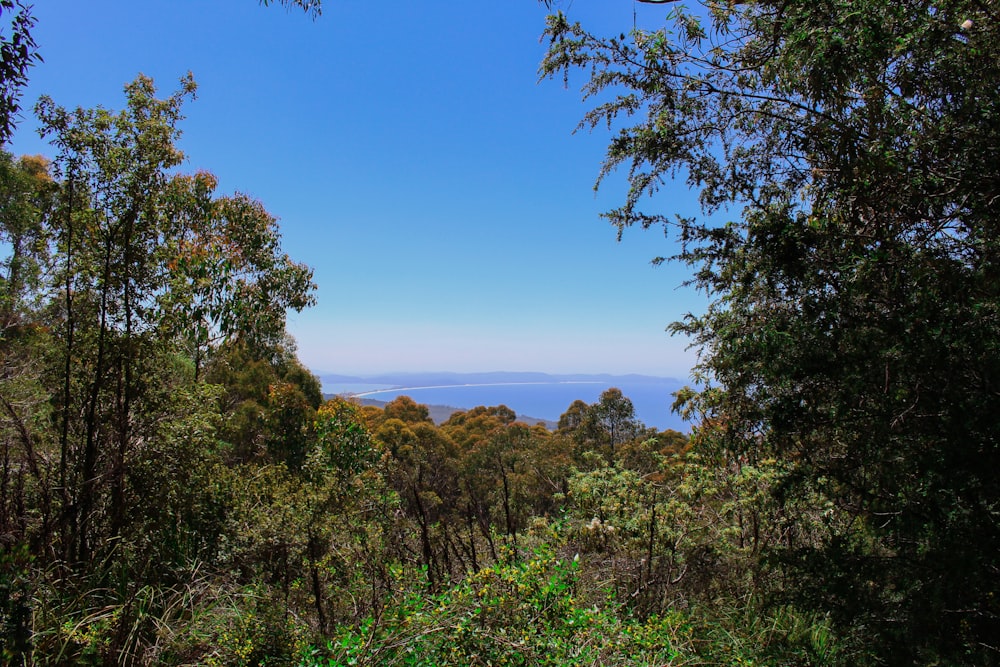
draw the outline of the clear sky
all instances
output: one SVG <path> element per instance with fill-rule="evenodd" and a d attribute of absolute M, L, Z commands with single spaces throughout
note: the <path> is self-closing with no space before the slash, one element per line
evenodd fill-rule
<path fill-rule="evenodd" d="M 685 379 L 695 358 L 686 341 L 666 334 L 665 327 L 688 311 L 704 308 L 704 298 L 679 286 L 689 273 L 685 266 L 650 266 L 651 258 L 674 252 L 661 230 L 630 230 L 621 243 L 599 213 L 620 203 L 623 179 L 614 180 L 596 196 L 592 188 L 608 138 L 607 132 L 572 133 L 587 107 L 580 97 L 581 75 L 570 81 L 538 81 L 537 69 L 546 48 L 540 41 L 546 9 L 534 0 L 397 1 L 325 0 L 323 15 L 315 21 L 299 11 L 259 7 L 256 0 L 43 0 L 36 3 L 36 37 L 45 61 L 33 69 L 23 105 L 27 110 L 10 149 L 15 153 L 54 153 L 36 136 L 30 108 L 41 93 L 66 107 L 123 106 L 122 86 L 141 72 L 152 77 L 165 95 L 188 70 L 199 84 L 198 98 L 187 106 L 180 145 L 188 157 L 183 171 L 208 170 L 220 177 L 220 192 L 241 191 L 259 199 L 280 221 L 285 251 L 314 268 L 319 305 L 288 319 L 303 361 L 316 373 L 364 374 L 397 371 L 522 371 L 655 374 Z M 627 32 L 633 25 L 633 0 L 573 0 L 562 5 L 569 16 L 602 33 Z M 682 182 L 666 187 L 656 203 L 660 210 L 692 214 L 697 204 Z M 639 5 L 640 25 L 662 24 L 665 7 Z"/>

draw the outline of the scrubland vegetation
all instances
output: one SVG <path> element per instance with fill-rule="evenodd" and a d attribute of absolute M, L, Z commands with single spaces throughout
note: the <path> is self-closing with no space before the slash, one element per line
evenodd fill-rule
<path fill-rule="evenodd" d="M 182 174 L 175 138 L 192 79 L 164 99 L 143 76 L 128 85 L 125 110 L 66 109 L 44 98 L 35 109 L 53 151 L 49 158 L 0 154 L 0 234 L 5 252 L 0 279 L 0 660 L 7 664 L 266 665 L 986 665 L 1000 663 L 1000 334 L 1000 236 L 1000 38 L 995 4 L 958 0 L 769 2 L 708 2 L 696 13 L 675 5 L 663 30 L 604 38 L 558 14 L 549 18 L 543 75 L 571 80 L 583 70 L 585 93 L 599 100 L 583 123 L 614 131 L 602 178 L 623 166 L 630 188 L 622 207 L 607 213 L 620 232 L 661 225 L 682 244 L 678 256 L 712 305 L 672 326 L 701 350 L 694 388 L 678 393 L 675 408 L 698 422 L 690 436 L 644 428 L 620 391 L 568 406 L 554 432 L 520 423 L 504 406 L 474 408 L 435 426 L 423 407 L 401 397 L 380 410 L 322 398 L 317 380 L 297 359 L 284 316 L 313 302 L 312 272 L 283 254 L 275 219 L 251 196 L 218 194 L 213 174 Z M 17 16 L 3 50 L 2 137 L 8 139 L 33 50 L 27 7 L 4 0 L 0 8 Z M 700 191 L 705 218 L 672 218 L 648 197 L 676 176 Z M 316 12 L 317 2 L 287 2 Z"/>

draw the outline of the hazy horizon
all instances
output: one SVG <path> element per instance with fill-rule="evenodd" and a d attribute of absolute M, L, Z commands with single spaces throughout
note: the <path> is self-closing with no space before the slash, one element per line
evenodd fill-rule
<path fill-rule="evenodd" d="M 556 422 L 575 400 L 582 400 L 586 403 L 597 403 L 602 392 L 611 387 L 617 387 L 632 401 L 637 418 L 648 426 L 686 431 L 691 427 L 670 410 L 674 393 L 685 384 L 682 380 L 649 376 L 639 378 L 615 375 L 588 375 L 594 380 L 560 381 L 558 375 L 550 376 L 552 381 L 472 382 L 463 383 L 462 379 L 476 379 L 490 374 L 458 374 L 454 383 L 443 382 L 446 375 L 429 373 L 375 376 L 403 381 L 379 383 L 323 382 L 323 394 L 349 394 L 359 399 L 372 399 L 387 402 L 398 396 L 407 395 L 418 403 L 430 406 L 445 406 L 465 410 L 481 405 L 492 406 L 504 404 L 522 416 Z M 442 383 L 420 386 L 423 377 Z"/>
<path fill-rule="evenodd" d="M 456 376 L 463 377 L 469 377 L 499 375 L 530 375 L 545 376 L 552 379 L 576 376 L 602 378 L 634 378 L 639 376 L 650 379 L 673 380 L 679 380 L 674 376 L 660 375 L 648 373 L 614 373 L 580 372 L 551 373 L 543 371 L 531 370 L 485 370 L 464 372 L 436 369 L 438 370 L 404 371 L 400 370 L 374 373 L 360 373 L 314 372 L 321 377 L 375 379 L 395 376 L 400 377 Z"/>

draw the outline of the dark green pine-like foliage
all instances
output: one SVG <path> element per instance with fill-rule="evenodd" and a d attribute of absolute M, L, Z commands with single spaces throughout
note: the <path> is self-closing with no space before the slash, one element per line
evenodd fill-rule
<path fill-rule="evenodd" d="M 541 69 L 544 76 L 570 76 L 577 68 L 591 72 L 584 94 L 604 100 L 584 120 L 585 127 L 609 122 L 614 132 L 601 177 L 624 167 L 631 187 L 624 205 L 607 215 L 619 229 L 664 225 L 684 246 L 678 258 L 693 267 L 693 283 L 714 298 L 706 314 L 688 316 L 672 329 L 691 335 L 702 351 L 700 371 L 710 388 L 685 398 L 713 424 L 713 445 L 735 460 L 751 463 L 776 457 L 790 465 L 774 496 L 788 506 L 807 497 L 827 509 L 825 528 L 797 532 L 791 516 L 786 540 L 770 555 L 798 579 L 790 593 L 871 639 L 882 659 L 894 664 L 990 664 L 999 660 L 1000 612 L 1000 321 L 1000 236 L 1000 12 L 994 4 L 960 0 L 820 0 L 804 3 L 766 0 L 742 3 L 712 2 L 690 10 L 674 5 L 664 29 L 602 39 L 560 15 L 549 19 L 550 49 Z M 659 200 L 644 201 L 676 176 L 700 192 L 705 218 L 674 219 Z"/>

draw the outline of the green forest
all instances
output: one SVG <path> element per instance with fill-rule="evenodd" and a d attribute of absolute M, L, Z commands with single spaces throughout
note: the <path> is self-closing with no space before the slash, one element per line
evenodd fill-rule
<path fill-rule="evenodd" d="M 675 394 L 673 409 L 691 419 L 690 434 L 647 428 L 619 389 L 567 406 L 555 431 L 522 423 L 502 404 L 462 411 L 436 426 L 425 407 L 403 396 L 378 409 L 322 395 L 319 381 L 298 359 L 285 317 L 315 302 L 313 272 L 284 253 L 276 218 L 249 194 L 220 195 L 213 173 L 183 173 L 178 139 L 193 77 L 166 94 L 141 75 L 126 85 L 122 110 L 65 108 L 51 99 L 26 102 L 20 94 L 38 58 L 31 7 L 21 0 L 0 0 L 0 141 L 7 142 L 22 111 L 35 114 L 52 151 L 47 156 L 0 154 L 0 663 L 12 665 L 609 665 L 1000 665 L 1000 6 L 992 0 L 708 0 L 691 8 L 668 1 L 664 28 L 611 36 L 570 21 L 554 1 L 546 27 L 541 79 L 585 80 L 583 129 L 611 129 L 601 177 L 625 174 L 628 192 L 606 220 L 618 229 L 659 229 L 683 244 L 677 257 L 711 305 L 671 325 L 700 351 L 692 386 Z M 677 179 L 700 193 L 703 216 L 677 217 L 657 193 Z M 278 2 L 321 19 L 318 1 Z"/>

